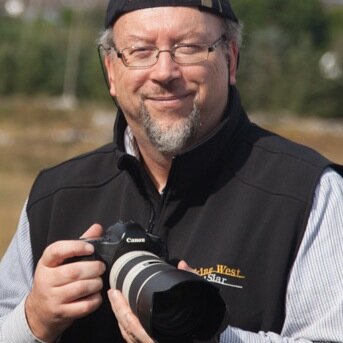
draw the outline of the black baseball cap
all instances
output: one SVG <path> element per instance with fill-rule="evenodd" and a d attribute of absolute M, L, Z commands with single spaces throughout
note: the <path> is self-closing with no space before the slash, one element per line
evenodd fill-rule
<path fill-rule="evenodd" d="M 169 6 L 176 6 L 197 7 L 201 10 L 204 10 L 231 20 L 238 23 L 238 20 L 231 7 L 229 0 L 110 0 L 107 9 L 105 23 L 105 28 L 111 27 L 120 15 L 136 10 L 147 8 Z"/>

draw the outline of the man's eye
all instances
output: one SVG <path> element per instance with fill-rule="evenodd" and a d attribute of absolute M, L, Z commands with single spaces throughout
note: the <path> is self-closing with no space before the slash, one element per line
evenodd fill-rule
<path fill-rule="evenodd" d="M 194 44 L 192 45 L 186 45 L 177 47 L 176 52 L 177 54 L 181 54 L 188 55 L 196 54 L 203 51 L 203 46 Z"/>
<path fill-rule="evenodd" d="M 149 57 L 150 56 L 154 53 L 155 49 L 147 47 L 142 47 L 140 48 L 135 48 L 129 51 L 131 52 L 129 52 L 130 56 L 131 56 L 139 58 Z"/>

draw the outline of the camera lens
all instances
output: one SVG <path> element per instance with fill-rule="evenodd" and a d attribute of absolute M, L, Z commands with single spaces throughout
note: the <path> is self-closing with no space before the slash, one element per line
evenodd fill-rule
<path fill-rule="evenodd" d="M 154 310 L 154 314 L 152 318 L 152 325 L 155 331 L 158 336 L 173 336 L 176 332 L 181 336 L 188 335 L 191 333 L 197 332 L 204 323 L 204 317 L 207 317 L 207 293 L 205 289 L 200 287 L 194 281 L 189 281 L 177 285 L 165 292 L 156 292 L 154 295 L 154 302 L 155 306 Z M 173 323 L 173 328 L 170 327 L 170 323 Z"/>
<path fill-rule="evenodd" d="M 158 256 L 146 251 L 131 251 L 119 257 L 112 266 L 110 274 L 110 287 L 121 290 L 124 296 L 128 301 L 132 310 L 137 316 L 148 333 L 159 341 L 164 342 L 185 342 L 192 339 L 211 339 L 220 329 L 226 313 L 226 308 L 217 288 L 197 275 L 192 273 L 177 269 L 161 260 Z"/>

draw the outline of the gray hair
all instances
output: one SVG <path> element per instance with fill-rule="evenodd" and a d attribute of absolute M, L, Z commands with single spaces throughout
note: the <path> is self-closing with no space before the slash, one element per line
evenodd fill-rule
<path fill-rule="evenodd" d="M 228 19 L 223 19 L 222 22 L 223 23 L 224 33 L 229 43 L 230 42 L 234 42 L 237 46 L 239 48 L 241 47 L 242 43 L 243 27 L 243 23 L 240 22 L 238 23 Z"/>
<path fill-rule="evenodd" d="M 242 43 L 242 33 L 243 27 L 242 23 L 237 23 L 231 20 L 227 19 L 222 20 L 223 25 L 224 33 L 227 38 L 228 42 L 234 42 L 239 48 Z M 101 32 L 98 40 L 98 45 L 102 47 L 104 54 L 110 54 L 112 49 L 115 45 L 113 39 L 113 29 L 114 28 L 110 27 L 105 30 Z"/>

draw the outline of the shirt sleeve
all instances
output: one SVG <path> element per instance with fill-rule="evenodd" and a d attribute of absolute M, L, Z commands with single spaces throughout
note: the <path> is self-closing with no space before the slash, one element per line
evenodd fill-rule
<path fill-rule="evenodd" d="M 286 310 L 284 326 L 280 335 L 272 332 L 263 332 L 253 333 L 229 326 L 221 336 L 220 342 L 241 343 L 290 343 L 295 342 L 299 343 L 308 342 L 342 342 L 343 336 L 343 223 L 343 178 L 331 169 L 327 169 L 323 174 L 317 187 L 313 204 L 304 237 L 291 273 L 287 287 L 286 302 Z"/>
<path fill-rule="evenodd" d="M 0 296 L 0 343 L 32 343 L 41 342 L 32 333 L 28 325 L 25 315 L 25 303 L 26 297 L 31 289 L 33 278 L 33 260 L 31 246 L 29 224 L 27 217 L 25 204 L 21 214 L 17 230 L 7 250 L 0 263 L 0 287 L 1 291 Z"/>

